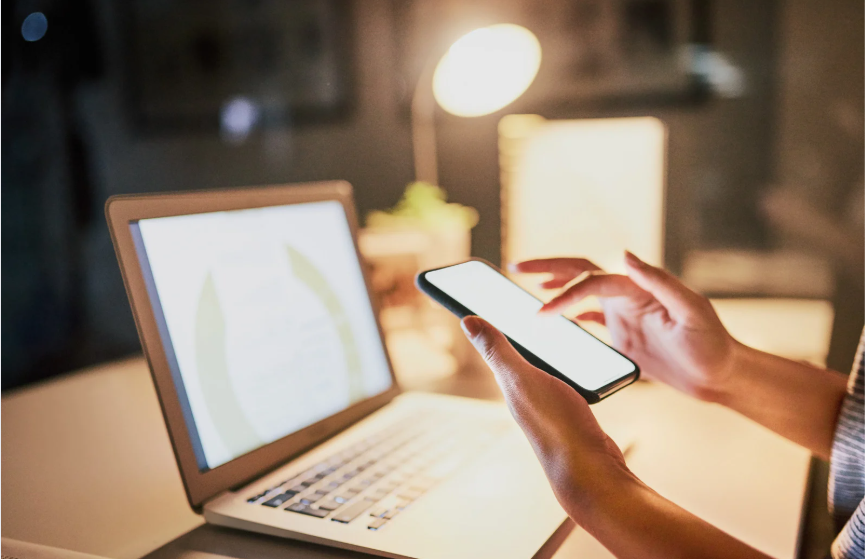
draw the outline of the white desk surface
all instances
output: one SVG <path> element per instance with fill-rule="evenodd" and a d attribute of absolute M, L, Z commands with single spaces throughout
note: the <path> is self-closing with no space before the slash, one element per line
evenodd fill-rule
<path fill-rule="evenodd" d="M 141 358 L 104 365 L 11 394 L 2 400 L 2 472 L 3 536 L 119 559 L 138 558 L 202 523 L 188 507 L 147 367 Z M 600 421 L 612 431 L 633 429 L 638 441 L 627 459 L 632 469 L 654 489 L 710 522 L 775 557 L 794 558 L 809 463 L 809 453 L 724 408 L 696 402 L 657 384 L 637 383 L 594 408 Z M 611 557 L 607 552 L 584 531 L 574 530 L 555 556 L 559 558 Z M 488 374 L 474 373 L 462 379 L 457 375 L 448 381 L 457 392 L 494 396 L 498 394 Z"/>

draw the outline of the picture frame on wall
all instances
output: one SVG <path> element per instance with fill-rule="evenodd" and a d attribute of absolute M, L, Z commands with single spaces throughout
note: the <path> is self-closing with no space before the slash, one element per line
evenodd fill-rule
<path fill-rule="evenodd" d="M 557 3 L 547 8 L 543 18 L 546 37 L 545 63 L 537 78 L 537 90 L 548 91 L 538 95 L 538 104 L 564 107 L 605 103 L 636 104 L 660 100 L 688 101 L 708 93 L 699 65 L 700 57 L 709 49 L 708 16 L 708 2 L 688 0 L 579 0 L 570 2 Z"/>
<path fill-rule="evenodd" d="M 337 120 L 347 117 L 354 104 L 351 3 L 347 0 L 260 0 L 253 2 L 237 0 L 191 0 L 169 1 L 131 0 L 122 7 L 126 33 L 124 90 L 129 113 L 136 127 L 145 131 L 191 130 L 213 130 L 225 127 L 224 119 L 244 119 L 260 127 Z"/>

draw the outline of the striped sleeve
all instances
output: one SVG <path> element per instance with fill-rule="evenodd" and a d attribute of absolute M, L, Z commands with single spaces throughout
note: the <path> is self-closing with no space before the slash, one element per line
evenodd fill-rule
<path fill-rule="evenodd" d="M 838 524 L 843 526 L 832 547 L 832 559 L 865 559 L 865 372 L 865 359 L 862 354 L 865 350 L 865 334 L 864 332 L 848 384 L 847 394 L 841 408 L 834 438 L 830 467 L 829 493 L 829 507 Z"/>
<path fill-rule="evenodd" d="M 851 517 L 844 526 L 842 530 L 833 543 L 831 550 L 831 557 L 834 559 L 860 559 L 865 558 L 865 499 L 859 505 Z"/>

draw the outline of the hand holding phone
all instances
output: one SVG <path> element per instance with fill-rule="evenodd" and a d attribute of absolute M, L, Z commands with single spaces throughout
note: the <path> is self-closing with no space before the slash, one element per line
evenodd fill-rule
<path fill-rule="evenodd" d="M 639 376 L 639 369 L 634 362 L 596 338 L 562 315 L 547 316 L 537 314 L 543 303 L 508 279 L 491 264 L 476 259 L 451 266 L 423 272 L 417 276 L 417 286 L 424 292 L 460 318 L 471 315 L 480 316 L 506 335 L 517 351 L 533 365 L 562 380 L 576 390 L 590 403 L 595 403 L 635 381 Z"/>

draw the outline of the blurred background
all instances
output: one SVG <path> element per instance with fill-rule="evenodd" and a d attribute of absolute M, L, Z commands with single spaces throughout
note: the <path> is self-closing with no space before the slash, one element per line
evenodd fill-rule
<path fill-rule="evenodd" d="M 495 262 L 543 254 L 582 253 L 614 268 L 625 246 L 670 269 L 723 306 L 730 322 L 763 329 L 792 351 L 847 372 L 863 325 L 863 3 L 846 0 L 495 0 L 7 0 L 2 7 L 2 387 L 4 391 L 141 350 L 102 211 L 110 195 L 344 179 L 353 184 L 359 213 L 370 218 L 361 248 L 376 266 L 377 288 L 391 310 L 414 304 L 405 281 L 419 265 L 473 254 Z M 472 29 L 502 23 L 518 24 L 532 33 L 540 47 L 540 64 L 527 89 L 502 108 L 461 112 L 458 87 L 433 81 L 431 71 L 457 39 Z M 411 241 L 411 230 L 430 232 L 419 214 L 432 209 L 450 217 L 433 217 L 459 233 L 446 243 Z M 800 326 L 816 329 L 816 349 L 802 350 Z M 441 252 L 446 244 L 452 251 L 425 259 L 422 246 Z"/>

